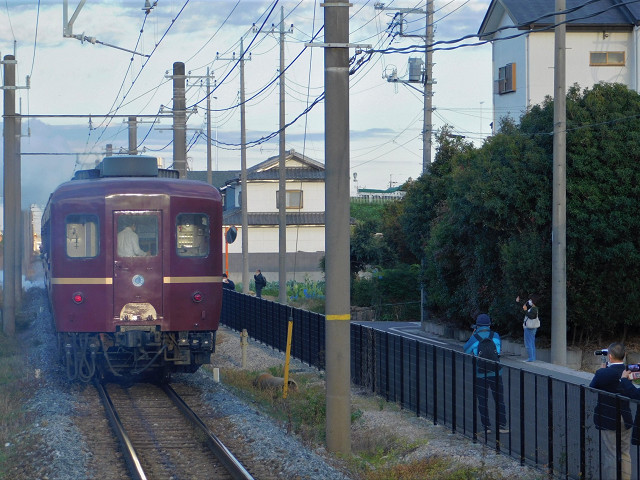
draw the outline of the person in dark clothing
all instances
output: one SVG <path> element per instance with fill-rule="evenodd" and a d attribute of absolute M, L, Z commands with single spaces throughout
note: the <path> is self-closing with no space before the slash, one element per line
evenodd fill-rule
<path fill-rule="evenodd" d="M 622 375 L 621 382 L 621 386 L 623 391 L 623 395 L 636 400 L 640 400 L 640 389 L 630 380 L 638 378 L 638 372 L 633 372 L 629 370 L 625 370 Z M 633 445 L 640 445 L 640 403 L 636 410 L 636 414 L 632 430 L 631 443 Z"/>
<path fill-rule="evenodd" d="M 611 395 L 599 394 L 594 413 L 594 424 L 600 432 L 603 446 L 601 455 L 600 470 L 603 475 L 615 475 L 618 460 L 616 446 L 617 426 L 620 425 L 620 454 L 621 478 L 625 480 L 630 479 L 631 473 L 630 446 L 632 428 L 632 418 L 629 401 L 620 401 L 620 415 L 616 415 L 618 399 Z M 589 386 L 593 388 L 614 394 L 625 394 L 625 384 L 621 379 L 625 369 L 624 361 L 625 353 L 625 346 L 620 343 L 612 343 L 608 348 L 609 366 L 597 370 Z"/>
<path fill-rule="evenodd" d="M 502 371 L 500 367 L 497 375 L 493 364 L 489 365 L 480 365 L 481 360 L 479 360 L 476 370 L 475 378 L 476 382 L 476 393 L 481 422 L 484 430 L 490 432 L 491 424 L 488 412 L 488 393 L 491 392 L 495 403 L 498 409 L 499 433 L 508 433 L 508 430 L 505 405 L 503 399 L 503 390 Z M 490 330 L 491 320 L 488 314 L 481 314 L 477 316 L 474 332 L 464 346 L 464 352 L 478 357 L 478 349 L 482 339 L 491 338 L 499 356 L 501 349 L 501 340 L 498 333 Z"/>
<path fill-rule="evenodd" d="M 540 325 L 538 314 L 538 308 L 536 304 L 538 300 L 538 295 L 532 294 L 526 302 L 522 306 L 523 311 L 524 309 L 525 314 L 523 322 L 524 338 L 524 342 L 528 356 L 527 362 L 534 362 L 536 359 L 536 355 L 535 338 L 537 330 Z M 518 295 L 515 302 L 520 303 L 520 298 Z"/>
<path fill-rule="evenodd" d="M 261 299 L 261 295 L 262 289 L 266 286 L 266 282 L 267 283 L 265 278 L 262 274 L 260 269 L 258 269 L 257 271 L 256 269 L 256 273 L 254 276 L 256 292 L 256 296 Z"/>
<path fill-rule="evenodd" d="M 226 273 L 222 275 L 223 279 L 222 280 L 223 284 L 223 288 L 229 289 L 231 290 L 235 290 L 235 285 L 233 281 L 229 279 Z"/>

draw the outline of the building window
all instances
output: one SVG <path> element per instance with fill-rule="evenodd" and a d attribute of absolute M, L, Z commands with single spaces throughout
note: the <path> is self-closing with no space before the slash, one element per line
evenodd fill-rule
<path fill-rule="evenodd" d="M 66 252 L 69 257 L 74 258 L 92 258 L 97 256 L 99 252 L 98 217 L 90 214 L 73 214 L 66 217 Z"/>
<path fill-rule="evenodd" d="M 294 208 L 298 209 L 303 207 L 303 194 L 302 190 L 286 190 L 286 208 Z M 279 191 L 276 191 L 276 208 L 280 209 L 279 208 Z"/>
<path fill-rule="evenodd" d="M 209 227 L 210 223 L 208 215 L 201 213 L 182 213 L 177 216 L 176 223 L 177 249 L 177 255 L 185 257 L 203 257 L 209 255 L 210 231 Z"/>
<path fill-rule="evenodd" d="M 613 51 L 611 52 L 590 52 L 590 66 L 625 66 L 625 51 Z"/>
<path fill-rule="evenodd" d="M 498 75 L 498 79 L 496 82 L 496 91 L 498 94 L 502 94 L 516 91 L 516 63 L 511 63 L 499 68 Z"/>

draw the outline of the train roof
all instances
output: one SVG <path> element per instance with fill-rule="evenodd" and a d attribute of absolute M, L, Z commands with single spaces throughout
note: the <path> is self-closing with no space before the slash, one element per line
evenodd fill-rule
<path fill-rule="evenodd" d="M 146 177 L 169 178 L 179 178 L 179 172 L 176 170 L 158 168 L 158 158 L 151 156 L 122 155 L 105 157 L 94 169 L 82 170 L 76 172 L 72 180 L 82 180 L 113 177 Z"/>
<path fill-rule="evenodd" d="M 156 157 L 142 156 L 119 156 L 117 157 L 106 157 L 96 168 L 77 172 L 73 179 L 58 186 L 51 195 L 50 202 L 64 200 L 102 197 L 110 195 L 135 194 L 139 195 L 152 194 L 156 195 L 162 194 L 192 198 L 206 198 L 221 199 L 219 190 L 205 182 L 194 180 L 179 179 L 178 171 L 158 169 Z"/>

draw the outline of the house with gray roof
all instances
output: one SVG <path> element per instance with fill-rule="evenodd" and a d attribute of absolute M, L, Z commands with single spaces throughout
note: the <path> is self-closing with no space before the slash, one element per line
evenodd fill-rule
<path fill-rule="evenodd" d="M 554 50 L 555 0 L 492 0 L 478 32 L 479 39 L 490 41 L 492 45 L 494 129 L 498 128 L 501 117 L 510 117 L 517 121 L 531 107 L 542 102 L 546 96 L 553 96 L 554 74 Z M 640 4 L 618 0 L 599 0 L 587 2 L 583 0 L 566 0 L 567 31 L 566 36 L 566 87 L 577 83 L 581 88 L 590 87 L 600 82 L 621 83 L 636 91 L 640 89 Z"/>
<path fill-rule="evenodd" d="M 286 195 L 287 279 L 294 278 L 302 282 L 306 274 L 315 281 L 321 279 L 320 261 L 324 254 L 325 230 L 325 165 L 291 149 L 285 154 L 286 178 Z M 278 202 L 279 182 L 279 156 L 275 155 L 254 166 L 247 169 L 247 199 L 249 270 L 261 269 L 270 281 L 278 279 L 279 259 L 279 206 Z M 228 181 L 220 189 L 224 196 L 223 224 L 225 229 L 234 225 L 238 232 L 236 240 L 228 245 L 230 277 L 240 279 L 242 272 L 242 237 L 241 192 L 243 187 L 239 174 Z"/>

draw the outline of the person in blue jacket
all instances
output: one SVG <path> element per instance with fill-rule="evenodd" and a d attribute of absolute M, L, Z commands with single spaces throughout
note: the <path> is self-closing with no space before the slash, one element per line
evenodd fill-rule
<path fill-rule="evenodd" d="M 496 376 L 496 369 L 491 365 L 485 368 L 478 362 L 475 373 L 476 387 L 476 393 L 481 422 L 484 430 L 490 433 L 491 425 L 490 418 L 488 412 L 488 394 L 490 390 L 498 409 L 499 433 L 508 433 L 508 430 L 505 405 L 503 399 L 503 385 L 500 368 Z M 476 319 L 476 323 L 474 328 L 474 332 L 464 346 L 464 352 L 478 357 L 478 349 L 481 339 L 491 338 L 499 356 L 501 349 L 501 342 L 499 334 L 491 330 L 491 320 L 488 314 L 479 314 Z"/>

